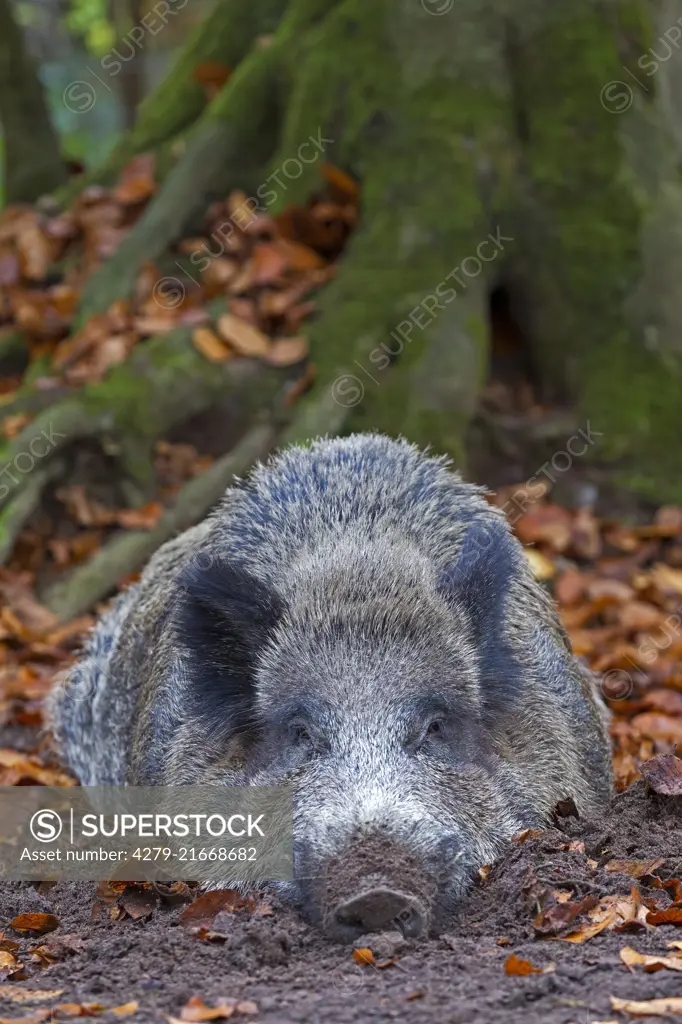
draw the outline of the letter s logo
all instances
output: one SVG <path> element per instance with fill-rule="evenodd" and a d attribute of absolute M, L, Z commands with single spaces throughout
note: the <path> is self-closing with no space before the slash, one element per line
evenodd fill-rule
<path fill-rule="evenodd" d="M 61 833 L 63 827 L 63 823 L 60 816 L 56 811 L 49 809 L 43 809 L 34 813 L 30 820 L 29 826 L 31 833 L 36 840 L 40 842 L 51 842 L 57 839 Z"/>

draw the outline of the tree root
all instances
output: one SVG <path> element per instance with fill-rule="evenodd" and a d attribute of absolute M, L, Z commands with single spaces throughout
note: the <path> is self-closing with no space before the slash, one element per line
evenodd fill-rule
<path fill-rule="evenodd" d="M 38 468 L 31 472 L 24 487 L 14 499 L 10 501 L 0 514 L 0 563 L 4 561 L 11 552 L 15 542 L 25 523 L 39 507 L 43 492 L 47 485 L 56 480 L 65 473 L 65 464 L 59 459 L 54 459 L 44 466 Z"/>
<path fill-rule="evenodd" d="M 121 139 L 104 162 L 58 192 L 56 198 L 61 206 L 68 206 L 85 187 L 92 184 L 111 184 L 125 164 L 137 154 L 156 150 L 188 129 L 200 117 L 207 103 L 205 91 L 196 70 L 203 65 L 216 64 L 231 72 L 241 62 L 258 36 L 274 32 L 289 0 L 261 0 L 255 5 L 252 0 L 225 0 L 216 6 L 210 16 L 191 33 L 170 74 L 140 106 L 134 128 Z"/>
<path fill-rule="evenodd" d="M 281 123 L 281 107 L 287 64 L 298 35 L 338 1 L 334 0 L 295 0 L 274 37 L 266 47 L 252 50 L 240 64 L 233 75 L 202 116 L 189 138 L 186 151 L 169 175 L 159 193 L 115 254 L 92 278 L 84 291 L 79 312 L 79 321 L 104 310 L 115 300 L 131 293 L 140 263 L 157 260 L 179 236 L 190 221 L 205 210 L 208 200 L 238 187 L 255 194 L 266 182 L 268 166 L 277 145 Z M 297 145 L 308 137 L 302 136 Z"/>
<path fill-rule="evenodd" d="M 58 477 L 58 473 L 42 471 L 61 453 L 79 439 L 96 438 L 106 453 L 118 459 L 124 484 L 129 485 L 129 493 L 142 497 L 153 475 L 153 445 L 171 429 L 204 412 L 217 402 L 233 394 L 243 408 L 247 423 L 257 410 L 270 406 L 286 380 L 282 372 L 247 359 L 238 359 L 222 364 L 211 364 L 191 345 L 191 330 L 182 328 L 140 344 L 126 363 L 112 370 L 102 382 L 88 386 L 44 410 L 1 452 L 0 504 L 12 504 L 7 513 L 14 537 L 32 512 L 45 484 Z M 23 499 L 24 490 L 30 490 L 31 498 Z M 6 549 L 3 543 L 0 549 L 6 556 Z"/>

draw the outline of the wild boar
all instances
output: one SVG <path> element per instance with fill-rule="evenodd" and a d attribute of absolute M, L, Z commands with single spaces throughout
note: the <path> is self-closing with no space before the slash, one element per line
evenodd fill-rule
<path fill-rule="evenodd" d="M 120 596 L 93 633 L 82 658 L 49 700 L 53 725 L 64 758 L 84 784 L 294 784 L 294 882 L 278 883 L 279 892 L 339 939 L 400 924 L 408 935 L 437 927 L 450 916 L 479 866 L 495 861 L 515 832 L 547 822 L 559 800 L 572 798 L 580 814 L 593 815 L 611 796 L 611 764 L 606 715 L 594 682 L 573 655 L 550 598 L 532 575 L 526 558 L 501 512 L 486 501 L 482 489 L 462 480 L 445 458 L 428 456 L 406 441 L 362 434 L 285 449 L 232 488 L 207 520 L 163 546 L 151 560 L 139 582 Z"/>

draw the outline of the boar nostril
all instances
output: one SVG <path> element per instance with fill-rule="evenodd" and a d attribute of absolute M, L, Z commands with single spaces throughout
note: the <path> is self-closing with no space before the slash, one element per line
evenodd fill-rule
<path fill-rule="evenodd" d="M 388 929 L 401 930 L 406 937 L 415 937 L 425 929 L 426 913 L 418 900 L 400 891 L 385 887 L 379 887 L 362 892 L 338 905 L 335 912 L 338 924 L 354 926 L 368 932 L 375 932 Z"/>

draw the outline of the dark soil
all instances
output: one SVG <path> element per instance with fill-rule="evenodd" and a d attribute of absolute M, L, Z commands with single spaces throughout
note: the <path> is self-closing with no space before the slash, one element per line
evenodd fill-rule
<path fill-rule="evenodd" d="M 666 944 L 682 938 L 682 928 L 666 924 L 622 933 L 606 931 L 580 945 L 535 936 L 538 893 L 545 888 L 570 890 L 573 899 L 632 892 L 633 877 L 603 869 L 609 859 L 666 859 L 657 872 L 661 879 L 679 877 L 682 870 L 682 799 L 655 797 L 640 783 L 615 799 L 610 813 L 595 823 L 562 818 L 561 826 L 512 846 L 508 854 L 475 889 L 446 934 L 426 940 L 405 940 L 397 933 L 369 937 L 360 944 L 373 946 L 379 963 L 396 955 L 398 961 L 382 969 L 354 964 L 351 947 L 331 943 L 290 910 L 274 905 L 271 916 L 255 916 L 244 910 L 220 915 L 225 941 L 206 941 L 192 935 L 178 920 L 182 907 L 157 907 L 147 920 L 111 919 L 110 906 L 94 921 L 95 884 L 61 883 L 44 892 L 32 884 L 4 883 L 0 890 L 0 920 L 7 938 L 16 938 L 8 924 L 19 913 L 39 911 L 56 914 L 61 928 L 40 939 L 21 940 L 29 979 L 3 983 L 2 994 L 14 987 L 63 990 L 53 1003 L 98 1003 L 111 1008 L 135 999 L 139 1005 L 134 1021 L 165 1021 L 168 1015 L 178 1018 L 189 997 L 199 995 L 211 1007 L 227 998 L 256 1001 L 259 1013 L 233 1016 L 238 1023 L 393 1021 L 504 1024 L 517 1020 L 532 1024 L 577 1024 L 624 1019 L 610 1007 L 609 995 L 638 1000 L 682 995 L 682 973 L 669 970 L 649 973 L 623 966 L 618 951 L 627 944 L 640 952 L 671 953 Z M 554 963 L 554 972 L 526 977 L 505 975 L 504 964 L 511 952 L 541 968 Z M 25 951 L 42 943 L 56 947 L 61 959 L 46 967 L 35 966 Z M 0 1017 L 21 1018 L 35 1009 L 0 997 Z M 670 889 L 649 888 L 646 876 L 637 883 L 644 898 L 670 903 Z M 118 1019 L 104 1012 L 103 1020 Z"/>

